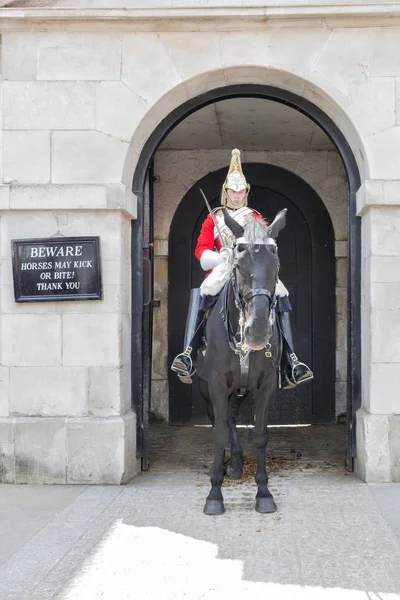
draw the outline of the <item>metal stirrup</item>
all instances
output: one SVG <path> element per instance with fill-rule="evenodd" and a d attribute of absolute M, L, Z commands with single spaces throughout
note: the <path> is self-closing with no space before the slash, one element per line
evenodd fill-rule
<path fill-rule="evenodd" d="M 297 381 L 294 375 L 294 369 L 298 366 L 304 366 L 309 372 L 310 370 L 310 368 L 305 363 L 297 361 L 297 363 L 293 365 L 292 370 L 292 378 L 296 385 L 303 382 L 303 380 Z M 314 377 L 314 375 L 312 374 L 306 379 L 313 379 Z"/>
<path fill-rule="evenodd" d="M 178 374 L 178 376 L 182 375 L 184 377 L 191 377 L 195 374 L 196 370 L 193 364 L 193 361 L 191 355 L 192 349 L 189 345 L 184 352 L 177 355 L 174 360 L 172 364 L 171 369 Z M 190 362 L 189 368 L 185 366 L 185 370 L 181 369 L 178 367 L 174 366 L 174 362 L 182 356 L 185 356 Z"/>
<path fill-rule="evenodd" d="M 191 377 L 196 373 L 196 368 L 194 367 L 193 360 L 191 354 L 193 350 L 191 346 L 189 344 L 183 353 L 184 357 L 185 356 L 189 359 L 190 363 L 190 367 L 188 369 L 188 376 Z"/>
<path fill-rule="evenodd" d="M 188 376 L 191 377 L 196 373 L 196 369 L 193 364 L 193 361 L 190 355 L 185 355 L 189 358 L 190 362 L 190 366 L 188 369 Z"/>

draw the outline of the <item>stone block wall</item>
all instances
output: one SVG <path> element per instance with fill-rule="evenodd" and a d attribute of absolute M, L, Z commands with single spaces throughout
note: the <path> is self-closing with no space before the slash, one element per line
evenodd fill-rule
<path fill-rule="evenodd" d="M 342 132 L 355 157 L 363 184 L 359 194 L 359 211 L 363 229 L 362 302 L 363 411 L 359 412 L 357 469 L 366 481 L 399 480 L 398 401 L 393 388 L 386 394 L 388 380 L 395 383 L 399 367 L 397 325 L 400 308 L 399 293 L 391 271 L 397 268 L 400 244 L 398 221 L 400 213 L 400 63 L 398 57 L 400 17 L 396 4 L 370 3 L 355 7 L 354 2 L 331 8 L 335 1 L 308 8 L 306 19 L 297 6 L 275 4 L 273 19 L 261 5 L 258 17 L 248 0 L 237 11 L 227 2 L 220 8 L 195 0 L 188 2 L 196 12 L 179 10 L 186 3 L 163 0 L 140 23 L 130 11 L 103 13 L 91 13 L 90 20 L 56 9 L 66 3 L 57 0 L 26 14 L 22 8 L 2 12 L 2 143 L 0 199 L 1 292 L 1 327 L 11 339 L 4 338 L 0 350 L 0 441 L 5 481 L 78 481 L 77 473 L 82 472 L 82 482 L 103 480 L 92 466 L 91 444 L 97 424 L 109 425 L 112 453 L 103 441 L 99 446 L 101 469 L 110 482 L 121 481 L 135 468 L 133 414 L 129 412 L 115 416 L 16 416 L 10 413 L 10 394 L 17 384 L 11 369 L 74 369 L 75 377 L 96 377 L 92 390 L 101 390 L 103 408 L 114 403 L 99 372 L 130 363 L 114 364 L 114 351 L 95 347 L 99 339 L 84 347 L 106 362 L 99 365 L 75 365 L 63 331 L 73 332 L 78 346 L 82 337 L 76 328 L 85 325 L 85 333 L 91 337 L 101 321 L 100 346 L 106 334 L 119 343 L 119 357 L 125 357 L 130 322 L 118 292 L 107 294 L 98 309 L 60 307 L 30 312 L 15 308 L 10 295 L 10 238 L 54 235 L 61 231 L 97 235 L 100 222 L 106 224 L 118 214 L 121 224 L 120 255 L 111 252 L 114 230 L 102 236 L 104 268 L 120 272 L 130 260 L 124 249 L 131 219 L 135 217 L 135 198 L 130 192 L 133 174 L 146 141 L 160 123 L 183 103 L 216 88 L 244 83 L 273 86 L 301 96 L 326 114 Z M 337 236 L 338 284 L 343 281 L 345 239 L 338 234 L 342 222 L 334 206 L 330 208 Z M 20 364 L 13 364 L 22 338 L 31 342 L 30 330 L 43 336 L 43 346 L 37 353 L 21 348 Z M 45 427 L 48 421 L 51 435 L 43 431 L 43 448 L 36 448 L 35 427 Z M 41 455 L 26 468 L 14 467 L 24 464 L 26 448 Z M 167 233 L 161 231 L 159 258 L 163 261 Z M 35 406 L 42 403 L 50 412 L 52 403 L 43 392 Z M 181 197 L 178 182 L 170 182 L 172 198 Z M 70 398 L 74 394 L 62 375 L 60 386 Z M 314 188 L 323 197 L 328 181 L 321 180 Z M 99 308 L 109 302 L 119 307 L 115 314 Z M 22 436 L 32 431 L 32 443 L 26 443 Z M 82 410 L 84 400 L 79 396 L 75 410 Z M 388 306 L 375 306 L 383 297 Z M 100 0 L 96 6 L 108 7 L 108 2 Z M 202 175 L 197 170 L 190 186 Z M 226 165 L 226 157 L 212 168 Z M 119 462 L 110 475 L 109 464 Z M 161 390 L 165 384 L 161 377 L 157 382 Z M 57 379 L 55 370 L 48 381 Z M 335 182 L 328 193 L 335 194 Z M 120 285 L 111 278 L 108 285 Z M 60 412 L 67 410 L 60 400 Z"/>
<path fill-rule="evenodd" d="M 152 412 L 168 421 L 168 366 L 167 362 L 168 344 L 167 334 L 168 330 L 168 237 L 173 216 L 180 202 L 188 190 L 202 177 L 208 173 L 227 166 L 230 154 L 229 150 L 198 150 L 194 151 L 160 150 L 156 153 L 154 172 L 156 178 L 154 195 L 155 207 L 154 211 L 155 243 L 155 279 L 154 298 L 161 300 L 160 307 L 154 309 L 152 402 Z M 347 190 L 347 178 L 340 158 L 337 152 L 333 151 L 242 151 L 242 163 L 251 162 L 258 162 L 282 167 L 295 173 L 313 187 L 325 203 L 334 227 L 336 256 L 336 414 L 346 413 L 347 343 Z"/>
<path fill-rule="evenodd" d="M 129 481 L 138 470 L 135 445 L 136 419 L 131 407 L 130 353 L 131 276 L 130 253 L 131 219 L 135 216 L 134 197 L 121 181 L 132 128 L 122 126 L 123 113 L 121 106 L 132 92 L 120 81 L 121 61 L 120 37 L 111 35 L 6 33 L 2 36 L 2 184 L 0 188 L 0 306 L 1 313 L 0 372 L 0 481 L 23 483 L 119 483 Z M 14 299 L 11 258 L 11 240 L 54 236 L 100 236 L 103 300 L 93 301 L 15 303 Z"/>
<path fill-rule="evenodd" d="M 0 422 L 5 429 L 6 438 L 0 438 L 0 447 L 13 455 L 1 474 L 1 481 L 23 483 L 35 481 L 46 483 L 119 483 L 132 477 L 135 467 L 134 457 L 125 458 L 125 437 L 134 439 L 135 417 L 131 410 L 130 377 L 130 267 L 125 250 L 129 248 L 130 220 L 120 212 L 18 211 L 8 211 L 2 214 L 0 223 L 1 271 L 0 299 L 1 313 L 1 343 L 0 347 L 1 381 Z M 100 235 L 103 288 L 103 300 L 90 302 L 18 303 L 14 301 L 10 255 L 11 239 L 56 235 L 68 236 L 83 235 Z"/>
<path fill-rule="evenodd" d="M 363 407 L 357 414 L 357 472 L 364 480 L 372 482 L 381 481 L 400 481 L 400 393 L 400 276 L 400 214 L 398 205 L 400 197 L 400 181 L 375 181 L 365 181 L 357 195 L 358 210 L 363 219 L 362 242 L 362 333 L 363 346 L 362 361 L 363 385 Z"/>

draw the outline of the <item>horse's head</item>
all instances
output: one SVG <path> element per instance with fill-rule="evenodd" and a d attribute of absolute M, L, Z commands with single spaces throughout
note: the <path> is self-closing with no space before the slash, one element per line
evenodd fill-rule
<path fill-rule="evenodd" d="M 234 252 L 234 266 L 238 291 L 245 317 L 245 341 L 252 350 L 260 350 L 268 344 L 272 331 L 270 316 L 279 269 L 279 261 L 275 239 L 286 224 L 286 208 L 277 214 L 271 225 L 265 226 L 261 221 L 254 218 L 244 227 L 240 225 L 224 210 L 225 223 L 236 237 Z"/>

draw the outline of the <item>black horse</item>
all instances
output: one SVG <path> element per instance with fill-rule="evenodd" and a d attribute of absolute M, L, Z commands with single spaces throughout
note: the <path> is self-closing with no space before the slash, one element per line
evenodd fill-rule
<path fill-rule="evenodd" d="M 280 338 L 275 318 L 275 289 L 279 268 L 279 262 L 275 240 L 286 222 L 286 210 L 282 210 L 269 227 L 254 218 L 243 228 L 224 210 L 225 223 L 236 237 L 233 255 L 232 277 L 225 285 L 216 303 L 211 310 L 205 326 L 206 350 L 198 353 L 197 370 L 200 392 L 206 402 L 207 412 L 213 425 L 214 462 L 211 478 L 212 487 L 205 504 L 204 513 L 208 515 L 220 515 L 225 511 L 221 489 L 225 473 L 225 450 L 230 440 L 231 446 L 231 457 L 229 467 L 229 477 L 239 479 L 243 475 L 242 452 L 236 429 L 236 420 L 241 402 L 252 395 L 255 421 L 253 437 L 257 452 L 257 470 L 255 478 L 258 487 L 255 509 L 261 513 L 269 513 L 278 510 L 268 487 L 268 477 L 266 471 L 266 449 L 268 438 L 267 422 L 268 408 L 277 390 L 277 373 L 280 351 Z"/>

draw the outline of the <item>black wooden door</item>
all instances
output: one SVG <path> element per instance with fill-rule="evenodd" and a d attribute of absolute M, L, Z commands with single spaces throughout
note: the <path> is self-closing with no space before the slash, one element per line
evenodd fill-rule
<path fill-rule="evenodd" d="M 153 169 L 152 164 L 146 178 L 141 205 L 142 209 L 138 214 L 132 225 L 132 264 L 137 266 L 137 270 L 133 272 L 132 297 L 132 321 L 139 325 L 133 332 L 132 355 L 132 391 L 133 407 L 136 413 L 136 457 L 141 460 L 141 470 L 147 470 L 149 466 L 149 420 L 151 389 L 151 368 L 153 313 L 153 220 L 152 212 L 153 198 Z"/>
<path fill-rule="evenodd" d="M 280 209 L 288 207 L 287 224 L 278 239 L 278 250 L 281 263 L 281 278 L 289 291 L 293 309 L 291 316 L 296 352 L 300 359 L 308 364 L 314 370 L 315 380 L 292 390 L 280 391 L 271 407 L 269 423 L 274 424 L 288 424 L 332 421 L 335 414 L 334 403 L 335 349 L 335 313 L 334 294 L 335 286 L 333 229 L 328 214 L 321 200 L 311 188 L 296 176 L 280 168 L 254 164 L 244 166 L 244 171 L 252 186 L 248 204 L 262 213 L 269 223 Z M 169 264 L 170 276 L 169 301 L 169 321 L 170 359 L 180 351 L 190 288 L 199 286 L 204 277 L 204 273 L 193 253 L 202 223 L 207 214 L 199 199 L 198 187 L 194 186 L 182 202 L 176 214 L 171 228 Z M 198 392 L 196 383 L 190 387 L 180 384 L 173 375 L 170 379 L 170 422 L 207 423 L 203 402 Z M 213 207 L 219 205 L 219 190 L 225 175 L 225 169 L 205 177 L 198 185 L 204 189 L 208 188 L 207 193 Z M 253 413 L 251 405 L 243 404 L 239 421 L 252 424 Z M 180 260 L 180 272 L 173 266 L 179 254 Z M 188 261 L 182 270 L 182 256 Z"/>

